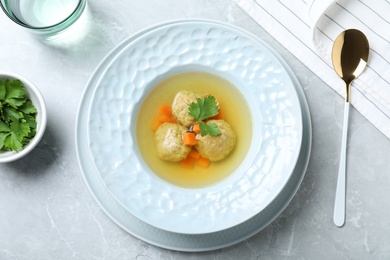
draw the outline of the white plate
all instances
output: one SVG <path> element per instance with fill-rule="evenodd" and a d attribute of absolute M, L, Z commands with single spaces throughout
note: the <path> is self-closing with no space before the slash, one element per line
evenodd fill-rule
<path fill-rule="evenodd" d="M 302 135 L 302 122 L 300 105 L 293 83 L 283 65 L 269 49 L 259 40 L 241 29 L 219 23 L 207 21 L 187 21 L 164 25 L 151 30 L 130 42 L 107 65 L 96 86 L 89 109 L 88 126 L 88 146 L 99 175 L 114 198 L 131 214 L 151 225 L 172 232 L 191 234 L 211 233 L 229 228 L 248 220 L 269 205 L 281 191 L 290 177 L 299 154 Z M 135 133 L 135 127 L 138 110 L 144 98 L 158 81 L 176 73 L 191 70 L 207 71 L 218 75 L 232 82 L 244 96 L 251 110 L 253 122 L 253 131 L 252 142 L 247 156 L 238 169 L 227 179 L 210 187 L 199 189 L 183 189 L 170 184 L 157 177 L 144 162 L 138 151 Z"/>
<path fill-rule="evenodd" d="M 242 241 L 255 234 L 264 228 L 278 216 L 288 204 L 295 194 L 304 176 L 308 163 L 311 147 L 311 125 L 308 107 L 302 90 L 297 80 L 291 71 L 278 54 L 273 53 L 278 58 L 290 75 L 296 89 L 301 106 L 302 111 L 303 133 L 302 146 L 296 166 L 290 178 L 284 188 L 273 201 L 261 212 L 249 220 L 241 224 L 229 229 L 209 234 L 193 235 L 179 234 L 165 231 L 154 227 L 140 220 L 132 215 L 117 202 L 106 189 L 93 162 L 93 158 L 89 150 L 87 141 L 88 115 L 88 111 L 92 98 L 93 92 L 96 87 L 99 78 L 109 63 L 115 56 L 119 52 L 135 39 L 146 32 L 165 24 L 153 27 L 145 30 L 134 35 L 123 42 L 108 55 L 97 68 L 89 81 L 81 102 L 77 119 L 76 134 L 76 145 L 79 162 L 86 183 L 92 194 L 98 203 L 110 218 L 121 227 L 128 232 L 138 238 L 155 245 L 165 248 L 189 252 L 212 250 L 222 248 Z M 171 21 L 169 24 L 176 23 Z"/>
<path fill-rule="evenodd" d="M 96 88 L 90 107 L 88 134 L 90 149 L 97 169 L 107 188 L 123 207 L 140 219 L 159 228 L 173 232 L 197 234 L 219 231 L 236 225 L 252 217 L 263 209 L 272 201 L 285 185 L 294 167 L 300 148 L 302 129 L 300 106 L 291 80 L 281 64 L 265 46 L 237 29 L 224 25 L 207 22 L 187 22 L 162 26 L 145 34 L 128 44 L 113 60 L 107 67 Z M 253 142 L 247 158 L 230 178 L 210 188 L 191 190 L 178 188 L 159 179 L 151 172 L 137 152 L 135 133 L 135 121 L 137 110 L 144 97 L 159 78 L 163 78 L 184 70 L 205 70 L 219 75 L 232 81 L 246 98 L 253 114 Z"/>

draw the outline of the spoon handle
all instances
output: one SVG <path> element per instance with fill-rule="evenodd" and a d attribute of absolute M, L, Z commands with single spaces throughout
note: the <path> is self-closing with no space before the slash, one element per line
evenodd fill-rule
<path fill-rule="evenodd" d="M 345 222 L 345 212 L 346 190 L 346 156 L 348 125 L 349 111 L 350 103 L 345 101 L 343 126 L 342 141 L 340 160 L 336 192 L 334 210 L 334 223 L 339 227 L 343 226 Z"/>

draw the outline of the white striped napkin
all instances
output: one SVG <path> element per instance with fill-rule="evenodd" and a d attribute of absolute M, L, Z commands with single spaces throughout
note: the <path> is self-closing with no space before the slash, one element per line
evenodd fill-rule
<path fill-rule="evenodd" d="M 246 12 L 277 40 L 331 87 L 341 95 L 345 97 L 345 86 L 343 82 L 334 71 L 330 56 L 334 39 L 344 30 L 353 28 L 358 29 L 365 33 L 370 43 L 370 55 L 367 69 L 352 83 L 351 94 L 351 104 L 384 134 L 390 139 L 390 0 L 271 0 L 235 0 L 236 4 Z"/>

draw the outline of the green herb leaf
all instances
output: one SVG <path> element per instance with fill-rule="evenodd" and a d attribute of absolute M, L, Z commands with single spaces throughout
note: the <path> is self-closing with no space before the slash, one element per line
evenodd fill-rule
<path fill-rule="evenodd" d="M 26 92 L 22 82 L 19 80 L 6 80 L 5 82 L 6 92 L 6 96 L 5 101 L 9 100 L 10 99 L 23 99 L 25 98 L 25 94 Z"/>
<path fill-rule="evenodd" d="M 217 125 L 215 123 L 207 124 L 201 121 L 214 116 L 218 114 L 219 113 L 217 104 L 215 98 L 212 96 L 208 96 L 202 99 L 197 97 L 197 102 L 192 102 L 189 106 L 189 114 L 194 117 L 196 121 L 200 124 L 201 136 L 204 136 L 208 134 L 212 136 L 216 136 L 221 134 L 220 130 L 219 130 Z"/>
<path fill-rule="evenodd" d="M 189 114 L 194 117 L 197 122 L 198 122 L 198 118 L 200 118 L 201 109 L 199 105 L 198 106 L 199 101 L 198 103 L 192 102 L 189 106 Z"/>
<path fill-rule="evenodd" d="M 8 132 L 10 131 L 10 127 L 5 123 L 2 121 L 0 121 L 0 132 Z"/>
<path fill-rule="evenodd" d="M 190 104 L 189 109 L 189 114 L 194 117 L 197 122 L 200 122 L 210 117 L 214 116 L 218 114 L 218 109 L 217 104 L 214 97 L 212 96 L 208 96 L 202 99 L 197 97 L 197 103 L 193 102 Z"/>
<path fill-rule="evenodd" d="M 5 84 L 4 82 L 6 81 L 0 81 L 0 103 L 5 100 L 6 92 Z"/>
<path fill-rule="evenodd" d="M 8 148 L 15 151 L 20 151 L 22 148 L 22 144 L 20 140 L 19 142 L 18 136 L 14 133 L 12 132 L 5 138 L 4 143 L 4 147 Z"/>
<path fill-rule="evenodd" d="M 0 148 L 1 150 L 4 146 L 4 142 L 7 136 L 11 134 L 9 133 L 0 133 Z"/>
<path fill-rule="evenodd" d="M 20 99 L 10 98 L 12 99 L 7 99 L 6 102 L 12 107 L 16 109 L 22 105 L 26 102 L 24 99 Z"/>
<path fill-rule="evenodd" d="M 37 110 L 30 100 L 26 100 L 23 105 L 19 107 L 19 110 L 24 113 L 27 114 L 36 114 L 37 112 Z"/>
<path fill-rule="evenodd" d="M 34 116 L 30 115 L 25 115 L 24 119 L 26 123 L 28 123 L 29 126 L 31 131 L 30 132 L 28 136 L 29 137 L 31 138 L 35 136 L 36 132 L 37 125 L 36 118 Z"/>
<path fill-rule="evenodd" d="M 5 117 L 5 122 L 10 123 L 8 122 L 15 121 L 16 121 L 22 118 L 23 117 L 22 113 L 19 112 L 15 109 L 11 107 L 6 107 L 3 109 L 3 113 Z"/>
<path fill-rule="evenodd" d="M 35 136 L 37 125 L 35 115 L 37 114 L 37 110 L 33 105 L 31 101 L 25 97 L 26 91 L 23 84 L 20 80 L 10 80 L 0 80 L 0 149 L 19 151 L 24 147 L 22 146 L 26 144 Z"/>
<path fill-rule="evenodd" d="M 10 126 L 11 131 L 15 134 L 20 142 L 26 137 L 27 137 L 30 132 L 30 128 L 28 123 L 26 122 L 17 121 L 13 121 Z"/>
<path fill-rule="evenodd" d="M 217 125 L 218 124 L 212 123 L 208 123 L 200 122 L 199 125 L 201 132 L 201 136 L 204 136 L 208 134 L 211 136 L 217 136 L 221 134 L 222 134 L 220 130 Z"/>

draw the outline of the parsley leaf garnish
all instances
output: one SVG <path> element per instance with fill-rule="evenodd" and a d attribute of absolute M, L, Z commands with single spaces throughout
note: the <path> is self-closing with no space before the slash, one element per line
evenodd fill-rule
<path fill-rule="evenodd" d="M 201 131 L 200 133 L 202 137 L 208 134 L 212 136 L 216 136 L 222 134 L 218 127 L 215 123 L 210 123 L 208 124 L 202 121 L 214 116 L 219 113 L 217 104 L 215 98 L 212 96 L 208 96 L 202 99 L 197 97 L 197 102 L 192 102 L 189 106 L 189 114 L 194 117 L 196 121 L 199 125 Z"/>
<path fill-rule="evenodd" d="M 204 136 L 208 134 L 212 136 L 217 136 L 221 134 L 221 132 L 217 125 L 218 124 L 212 123 L 208 123 L 200 122 L 199 124 L 201 132 L 201 136 Z"/>
<path fill-rule="evenodd" d="M 37 127 L 36 118 L 37 111 L 30 100 L 25 97 L 26 91 L 23 84 L 20 80 L 11 80 L 7 79 L 5 80 L 0 80 L 0 150 L 9 150 L 20 151 L 23 147 L 26 144 L 35 136 Z"/>
<path fill-rule="evenodd" d="M 193 102 L 190 104 L 189 109 L 189 114 L 193 116 L 197 122 L 200 122 L 210 117 L 214 116 L 218 114 L 218 108 L 214 97 L 212 96 L 208 96 L 202 99 L 197 97 L 197 103 Z"/>

